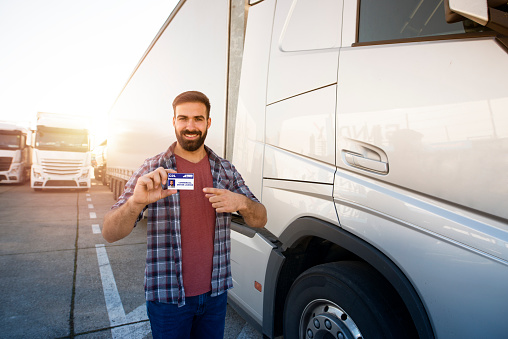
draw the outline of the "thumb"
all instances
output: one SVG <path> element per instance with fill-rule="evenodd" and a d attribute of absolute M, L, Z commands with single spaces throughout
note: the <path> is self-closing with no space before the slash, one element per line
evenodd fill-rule
<path fill-rule="evenodd" d="M 162 195 L 161 193 L 162 197 L 160 198 L 165 198 L 172 195 L 177 193 L 178 191 L 175 189 L 165 189 L 167 190 L 162 190 Z"/>

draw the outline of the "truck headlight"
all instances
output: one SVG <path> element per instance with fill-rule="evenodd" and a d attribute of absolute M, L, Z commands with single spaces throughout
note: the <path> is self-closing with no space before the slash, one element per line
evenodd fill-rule
<path fill-rule="evenodd" d="M 78 180 L 80 180 L 87 179 L 89 172 L 89 170 L 85 170 L 85 172 L 84 170 Z"/>
<path fill-rule="evenodd" d="M 35 170 L 34 169 L 33 174 L 34 179 L 42 179 L 42 177 L 41 173 Z"/>
<path fill-rule="evenodd" d="M 16 165 L 12 165 L 10 171 L 8 172 L 12 173 L 15 173 L 19 171 L 20 165 L 21 164 L 14 164 Z"/>

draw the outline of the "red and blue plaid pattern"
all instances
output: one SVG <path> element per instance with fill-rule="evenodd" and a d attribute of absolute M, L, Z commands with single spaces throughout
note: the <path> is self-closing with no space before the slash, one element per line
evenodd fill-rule
<path fill-rule="evenodd" d="M 185 305 L 185 294 L 182 275 L 182 258 L 180 227 L 180 195 L 178 193 L 146 206 L 148 210 L 147 229 L 147 252 L 145 274 L 145 290 L 146 300 L 170 303 L 176 303 L 180 306 Z M 212 297 L 221 294 L 232 287 L 232 282 L 230 258 L 231 245 L 230 236 L 231 213 L 216 213 L 216 222 L 214 242 L 213 268 L 211 280 L 212 284 Z M 257 198 L 253 195 L 238 172 L 230 162 L 217 156 L 211 149 L 205 146 L 209 158 L 214 187 L 245 195 L 252 200 L 258 202 Z M 117 208 L 122 205 L 132 196 L 136 182 L 139 177 L 152 171 L 159 167 L 177 170 L 174 153 L 175 142 L 167 151 L 145 160 L 144 164 L 133 174 L 127 183 L 124 191 L 112 209 Z M 143 211 L 136 222 L 142 219 Z"/>

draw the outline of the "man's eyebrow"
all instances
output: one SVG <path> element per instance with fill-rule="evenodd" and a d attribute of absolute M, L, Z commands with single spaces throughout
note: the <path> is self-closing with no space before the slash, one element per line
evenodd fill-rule
<path fill-rule="evenodd" d="M 179 118 L 184 118 L 188 119 L 191 117 L 183 114 L 180 114 L 176 116 L 177 120 Z M 192 117 L 194 119 L 205 119 L 207 118 L 203 115 L 197 115 Z"/>
<path fill-rule="evenodd" d="M 177 114 L 176 117 L 182 117 L 189 118 L 189 116 L 185 114 Z M 206 116 L 204 115 L 196 115 L 192 117 L 196 118 L 206 118 Z"/>

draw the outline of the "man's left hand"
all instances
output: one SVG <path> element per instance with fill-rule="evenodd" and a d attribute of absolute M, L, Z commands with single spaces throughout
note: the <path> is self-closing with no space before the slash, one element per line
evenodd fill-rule
<path fill-rule="evenodd" d="M 267 215 L 266 208 L 260 203 L 256 202 L 241 194 L 235 193 L 225 189 L 209 188 L 203 188 L 203 191 L 217 213 L 228 213 L 239 212 L 242 216 L 247 224 L 252 227 L 264 227 L 267 221 Z"/>
<path fill-rule="evenodd" d="M 210 202 L 217 213 L 230 213 L 238 211 L 246 208 L 248 198 L 243 195 L 235 193 L 225 189 L 211 188 L 204 188 L 203 191 L 205 194 L 205 196 Z"/>

